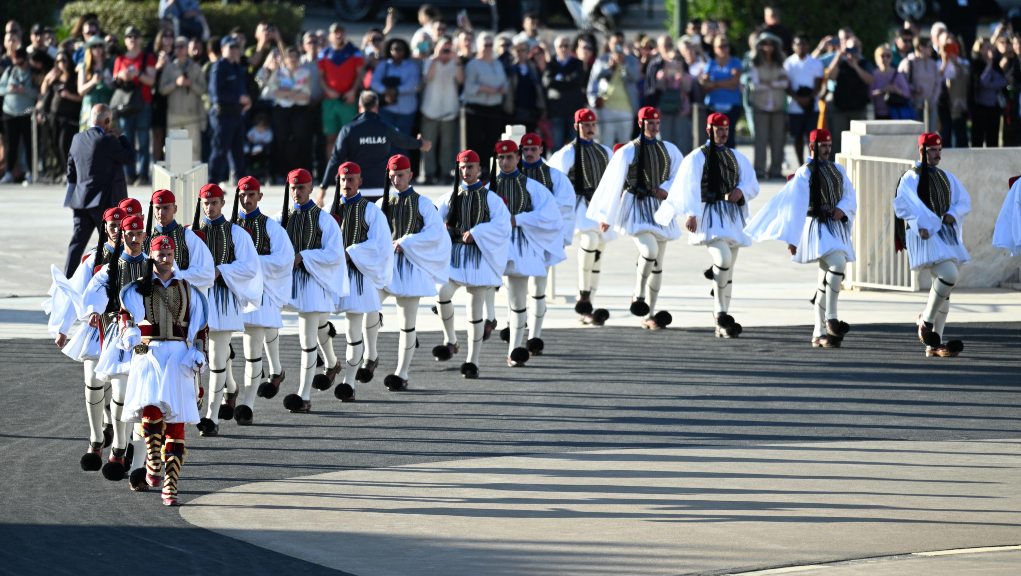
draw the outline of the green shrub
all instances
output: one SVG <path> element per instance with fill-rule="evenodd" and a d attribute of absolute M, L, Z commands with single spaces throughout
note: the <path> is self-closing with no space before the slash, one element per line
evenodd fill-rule
<path fill-rule="evenodd" d="M 259 21 L 266 20 L 275 24 L 285 41 L 292 42 L 300 31 L 304 16 L 304 7 L 285 3 L 269 2 L 253 3 L 245 1 L 237 4 L 224 5 L 218 1 L 202 3 L 202 9 L 213 35 L 223 35 L 236 26 L 240 26 L 251 43 L 252 36 Z M 129 24 L 139 28 L 147 39 L 153 38 L 158 28 L 158 0 L 99 0 L 70 2 L 65 5 L 61 15 L 62 22 L 69 28 L 73 25 L 77 18 L 86 13 L 96 13 L 104 30 L 119 36 Z"/>

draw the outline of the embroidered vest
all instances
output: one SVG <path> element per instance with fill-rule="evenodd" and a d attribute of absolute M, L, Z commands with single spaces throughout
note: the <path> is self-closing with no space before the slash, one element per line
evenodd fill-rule
<path fill-rule="evenodd" d="M 701 180 L 701 199 L 703 203 L 714 203 L 723 201 L 728 193 L 736 188 L 740 177 L 738 163 L 733 151 L 729 148 L 717 148 L 716 153 L 717 162 L 716 168 L 720 183 L 716 189 L 710 184 L 710 172 L 712 168 L 709 163 L 710 151 L 708 143 L 699 148 L 706 158 Z"/>
<path fill-rule="evenodd" d="M 625 183 L 625 190 L 640 197 L 653 196 L 659 185 L 669 179 L 671 167 L 671 159 L 665 146 L 661 141 L 643 142 L 640 137 L 632 141 L 635 147 L 634 158 L 628 168 Z"/>
<path fill-rule="evenodd" d="M 928 186 L 926 190 L 919 188 L 917 192 L 919 197 L 926 206 L 936 214 L 942 217 L 949 210 L 951 203 L 951 186 L 949 180 L 944 171 L 935 167 L 931 167 L 929 171 Z M 917 167 L 913 169 L 920 175 L 921 168 Z"/>
<path fill-rule="evenodd" d="M 490 216 L 487 198 L 489 191 L 485 186 L 479 186 L 473 189 L 468 189 L 462 185 L 456 194 L 451 195 L 446 224 L 453 243 L 463 243 L 462 234 L 479 224 L 490 221 Z"/>
<path fill-rule="evenodd" d="M 553 191 L 553 180 L 551 175 L 549 166 L 540 161 L 535 167 L 529 167 L 522 164 L 521 171 L 526 177 L 537 181 L 548 190 L 552 193 Z"/>
<path fill-rule="evenodd" d="M 496 178 L 496 189 L 494 190 L 507 206 L 512 216 L 523 212 L 528 212 L 532 210 L 531 196 L 526 187 L 527 178 L 524 173 L 520 172 L 515 176 L 510 176 L 502 174 L 498 174 Z"/>
<path fill-rule="evenodd" d="M 231 222 L 224 218 L 221 222 L 210 222 L 206 221 L 201 224 L 200 229 L 204 236 L 204 240 L 212 255 L 214 265 L 229 264 L 235 261 L 234 244 L 232 235 Z"/>
<path fill-rule="evenodd" d="M 125 254 L 119 258 L 117 265 L 117 275 L 115 287 L 116 297 L 109 299 L 105 313 L 108 314 L 116 312 L 121 308 L 119 297 L 120 291 L 126 286 L 132 282 L 139 279 L 144 273 L 146 265 L 146 258 L 131 259 Z"/>
<path fill-rule="evenodd" d="M 270 238 L 267 230 L 267 225 L 268 217 L 264 214 L 260 213 L 253 217 L 240 218 L 237 224 L 249 232 L 251 236 L 258 255 L 269 255 L 271 252 Z"/>
<path fill-rule="evenodd" d="M 347 247 L 364 242 L 367 238 L 368 226 L 365 220 L 365 214 L 366 208 L 370 201 L 365 198 L 361 198 L 354 202 L 342 203 L 339 210 L 338 218 L 345 247 Z"/>
<path fill-rule="evenodd" d="M 593 143 L 585 144 L 575 140 L 572 144 L 575 154 L 575 160 L 568 172 L 567 176 L 573 184 L 577 196 L 583 196 L 586 200 L 590 200 L 608 164 L 609 156 L 604 148 Z"/>
<path fill-rule="evenodd" d="M 185 238 L 185 227 L 175 223 L 173 229 L 167 233 L 167 231 L 159 232 L 155 231 L 145 239 L 144 246 L 148 246 L 154 236 L 166 235 L 173 239 L 175 247 L 175 262 L 180 270 L 187 270 L 190 263 L 189 253 Z"/>
<path fill-rule="evenodd" d="M 420 232 L 424 226 L 424 219 L 419 211 L 420 205 L 419 199 L 420 195 L 412 189 L 402 194 L 396 195 L 391 197 L 388 223 L 392 232 L 392 239 L 397 240 L 407 235 Z"/>
<path fill-rule="evenodd" d="M 307 210 L 292 209 L 289 215 L 287 223 L 287 233 L 294 248 L 295 254 L 303 250 L 313 250 L 322 248 L 322 232 L 319 223 L 321 208 L 314 205 Z"/>
<path fill-rule="evenodd" d="M 143 298 L 145 314 L 144 320 L 138 323 L 144 334 L 148 333 L 152 339 L 183 339 L 188 323 L 190 296 L 188 285 L 185 281 L 174 279 L 166 288 L 159 280 L 154 278 L 151 295 Z"/>
<path fill-rule="evenodd" d="M 818 190 L 812 190 L 810 185 L 809 203 L 807 215 L 818 218 L 826 216 L 834 209 L 842 198 L 843 178 L 839 171 L 832 162 L 825 162 L 821 163 L 813 162 L 811 166 L 819 183 Z"/>

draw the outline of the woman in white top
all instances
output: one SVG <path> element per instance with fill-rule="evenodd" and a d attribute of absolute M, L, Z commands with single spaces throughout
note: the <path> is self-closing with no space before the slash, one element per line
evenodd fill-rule
<path fill-rule="evenodd" d="M 274 158 L 277 164 L 274 168 L 274 174 L 283 175 L 293 168 L 311 165 L 311 142 L 307 137 L 310 117 L 309 108 L 312 78 L 308 68 L 301 65 L 300 54 L 297 47 L 287 47 L 282 57 L 278 52 L 271 55 L 260 70 L 258 79 L 264 90 L 274 102 L 273 108 Z"/>
<path fill-rule="evenodd" d="M 474 150 L 492 150 L 499 139 L 507 118 L 504 108 L 504 101 L 509 89 L 509 83 L 502 62 L 496 58 L 494 50 L 494 36 L 489 33 L 481 33 L 476 40 L 477 52 L 476 57 L 465 66 L 465 72 L 463 96 L 467 118 L 467 148 Z"/>

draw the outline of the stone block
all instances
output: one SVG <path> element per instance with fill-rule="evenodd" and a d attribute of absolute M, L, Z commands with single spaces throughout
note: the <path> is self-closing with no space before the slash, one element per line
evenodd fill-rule
<path fill-rule="evenodd" d="M 852 120 L 850 126 L 850 131 L 855 134 L 865 135 L 880 136 L 912 135 L 916 137 L 924 131 L 922 122 L 910 120 Z"/>

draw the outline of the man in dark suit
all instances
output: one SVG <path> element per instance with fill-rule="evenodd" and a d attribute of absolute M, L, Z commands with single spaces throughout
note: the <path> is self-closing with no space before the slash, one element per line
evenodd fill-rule
<path fill-rule="evenodd" d="M 102 214 L 106 209 L 117 205 L 119 201 L 127 197 L 127 190 L 123 166 L 134 161 L 134 151 L 132 145 L 125 136 L 116 134 L 111 109 L 106 104 L 96 104 L 91 111 L 89 128 L 73 137 L 68 158 L 67 173 L 67 190 L 64 206 L 73 209 L 73 229 L 65 266 L 65 275 L 70 278 L 80 263 L 82 255 L 90 242 L 94 229 L 102 230 Z"/>

